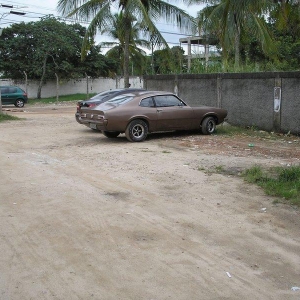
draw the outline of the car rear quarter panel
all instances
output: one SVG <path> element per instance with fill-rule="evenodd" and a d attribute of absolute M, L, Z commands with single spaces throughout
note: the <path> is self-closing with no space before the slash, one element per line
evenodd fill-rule
<path fill-rule="evenodd" d="M 150 132 L 155 130 L 155 123 L 157 116 L 156 108 L 145 107 L 135 106 L 128 105 L 128 106 L 119 107 L 109 111 L 105 111 L 105 115 L 108 120 L 107 129 L 109 131 L 116 131 L 125 132 L 126 128 L 131 121 L 135 119 L 143 119 L 148 123 L 149 131 Z"/>
<path fill-rule="evenodd" d="M 204 119 L 205 117 L 212 116 L 216 118 L 217 124 L 219 124 L 223 122 L 227 114 L 227 111 L 223 109 L 212 107 L 200 107 L 196 108 L 193 108 L 196 117 L 200 122 L 201 123 Z"/>

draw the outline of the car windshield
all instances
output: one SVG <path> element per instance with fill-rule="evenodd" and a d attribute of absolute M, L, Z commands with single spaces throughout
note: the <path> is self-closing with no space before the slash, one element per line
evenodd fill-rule
<path fill-rule="evenodd" d="M 134 96 L 131 94 L 124 94 L 126 95 L 122 94 L 124 95 L 120 95 L 113 98 L 107 101 L 107 103 L 115 104 L 117 105 L 121 105 L 128 102 L 132 100 Z"/>

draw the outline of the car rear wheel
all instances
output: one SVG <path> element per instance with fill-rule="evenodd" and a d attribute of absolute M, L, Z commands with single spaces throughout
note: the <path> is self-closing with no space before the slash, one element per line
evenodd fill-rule
<path fill-rule="evenodd" d="M 203 121 L 201 125 L 201 129 L 203 134 L 208 135 L 209 135 L 215 132 L 216 128 L 216 122 L 215 118 L 211 117 L 206 117 Z"/>
<path fill-rule="evenodd" d="M 17 107 L 22 108 L 20 107 L 24 107 L 24 100 L 20 99 L 17 99 L 14 105 Z"/>
<path fill-rule="evenodd" d="M 120 132 L 115 132 L 103 131 L 103 134 L 108 138 L 117 138 L 119 136 Z"/>
<path fill-rule="evenodd" d="M 132 142 L 140 142 L 145 140 L 148 134 L 148 127 L 147 123 L 142 120 L 134 120 L 130 122 L 126 129 L 125 134 L 127 139 Z"/>

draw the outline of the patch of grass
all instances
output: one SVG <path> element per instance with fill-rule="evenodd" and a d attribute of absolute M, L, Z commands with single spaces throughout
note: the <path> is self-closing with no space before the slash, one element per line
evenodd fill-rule
<path fill-rule="evenodd" d="M 171 151 L 163 150 L 162 153 L 173 153 Z"/>
<path fill-rule="evenodd" d="M 0 113 L 0 122 L 8 121 L 13 120 L 21 120 L 20 118 L 6 114 Z"/>
<path fill-rule="evenodd" d="M 59 96 L 59 97 L 58 101 L 60 102 L 69 101 L 86 100 L 87 96 L 86 94 L 74 94 L 70 95 L 65 95 Z M 50 98 L 34 99 L 30 99 L 28 103 L 29 105 L 34 104 L 32 105 L 41 103 L 46 104 L 54 103 L 57 101 L 56 98 L 57 97 L 48 97 Z M 96 95 L 95 93 L 91 93 L 90 95 L 89 93 L 89 97 Z"/>
<path fill-rule="evenodd" d="M 224 171 L 224 167 L 221 165 L 217 166 L 215 166 L 215 171 L 218 173 L 222 173 Z"/>
<path fill-rule="evenodd" d="M 245 133 L 245 128 L 236 126 L 234 126 L 227 124 L 222 124 L 217 127 L 216 134 L 225 135 L 227 135 L 232 136 L 237 134 L 241 134 Z"/>
<path fill-rule="evenodd" d="M 254 183 L 262 187 L 267 194 L 273 196 L 280 197 L 284 199 L 293 205 L 300 206 L 300 166 L 285 167 L 281 167 L 273 168 L 267 171 L 263 171 L 260 166 L 254 166 L 243 173 L 245 180 L 251 183 Z"/>
<path fill-rule="evenodd" d="M 258 137 L 270 139 L 276 139 L 278 136 L 276 134 L 267 132 L 262 130 L 260 130 L 254 126 L 243 127 L 241 126 L 233 126 L 229 124 L 222 124 L 217 127 L 216 134 L 226 136 L 231 136 L 238 135 L 243 136 Z"/>

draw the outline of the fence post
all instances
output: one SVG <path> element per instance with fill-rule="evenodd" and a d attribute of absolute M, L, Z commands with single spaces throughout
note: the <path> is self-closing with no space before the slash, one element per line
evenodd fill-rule
<path fill-rule="evenodd" d="M 223 75 L 219 74 L 217 76 L 217 107 L 221 108 L 222 106 L 222 76 Z"/>
<path fill-rule="evenodd" d="M 280 132 L 281 130 L 281 114 L 282 94 L 282 79 L 281 79 L 278 74 L 275 78 L 274 87 L 274 103 L 273 122 L 273 130 L 276 132 Z"/>

